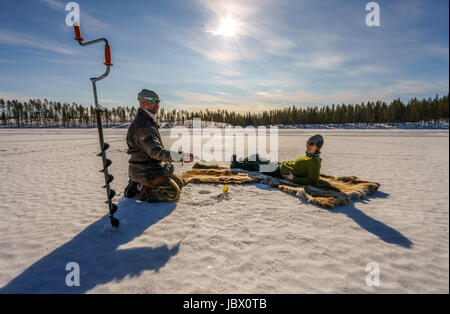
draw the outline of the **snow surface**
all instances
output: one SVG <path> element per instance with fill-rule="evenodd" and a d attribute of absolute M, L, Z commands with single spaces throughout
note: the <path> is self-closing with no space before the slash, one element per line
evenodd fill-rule
<path fill-rule="evenodd" d="M 22 292 L 33 293 L 335 293 L 449 293 L 449 130 L 279 130 L 279 160 L 291 160 L 303 154 L 305 141 L 312 134 L 321 132 L 325 138 L 322 173 L 333 175 L 355 175 L 361 178 L 382 183 L 380 191 L 369 199 L 330 211 L 306 203 L 295 197 L 262 185 L 230 186 L 230 199 L 219 201 L 213 198 L 223 190 L 221 185 L 189 185 L 183 188 L 181 199 L 177 203 L 152 204 L 139 202 L 137 198 L 125 199 L 121 196 L 127 183 L 126 129 L 105 129 L 105 139 L 111 146 L 107 154 L 113 162 L 109 172 L 115 176 L 112 186 L 117 192 L 119 231 L 112 230 L 108 222 L 103 178 L 100 159 L 95 156 L 99 149 L 97 129 L 1 129 L 0 137 L 0 293 Z M 78 262 L 81 270 L 80 287 L 66 287 L 66 265 L 70 262 Z M 380 286 L 366 286 L 366 265 L 370 262 L 378 263 L 380 270 Z M 169 130 L 161 130 L 166 147 L 175 140 L 168 138 Z M 177 173 L 190 169 L 191 165 L 176 163 Z"/>

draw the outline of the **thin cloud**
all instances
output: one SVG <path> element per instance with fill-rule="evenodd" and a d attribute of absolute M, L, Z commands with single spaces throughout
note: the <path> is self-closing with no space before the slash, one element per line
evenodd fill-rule
<path fill-rule="evenodd" d="M 98 65 L 98 63 L 93 61 L 81 60 L 73 58 L 67 59 L 68 58 L 43 57 L 39 57 L 37 58 L 43 62 L 49 62 L 54 63 L 67 65 L 71 64 L 78 65 L 87 65 L 94 66 Z"/>
<path fill-rule="evenodd" d="M 119 104 L 120 102 L 115 100 L 101 99 L 98 100 L 100 101 L 98 102 L 103 103 L 101 102 L 106 103 Z"/>
<path fill-rule="evenodd" d="M 94 17 L 91 14 L 87 13 L 80 5 L 80 25 L 83 26 L 88 26 L 89 28 L 103 30 L 107 30 L 112 28 L 106 23 Z M 52 9 L 56 11 L 65 11 L 66 4 L 56 0 L 40 0 L 40 1 L 48 6 Z"/>
<path fill-rule="evenodd" d="M 40 38 L 38 41 L 34 36 L 30 36 L 30 35 L 3 29 L 0 29 L 0 43 L 10 45 L 16 46 L 29 47 L 52 52 L 60 54 L 70 55 L 74 54 L 73 50 L 67 48 L 62 45 L 52 41 L 47 40 Z"/>
<path fill-rule="evenodd" d="M 334 68 L 341 65 L 345 62 L 347 58 L 343 56 L 338 55 L 322 56 L 318 56 L 314 55 L 314 56 L 305 57 L 306 60 L 299 61 L 295 62 L 294 66 L 297 68 L 318 69 L 329 69 Z"/>
<path fill-rule="evenodd" d="M 280 109 L 284 108 L 284 106 L 276 105 L 271 105 L 269 108 L 266 104 L 256 103 L 250 104 L 214 104 L 206 106 L 204 105 L 173 105 L 174 108 L 186 110 L 191 111 L 204 111 L 207 109 L 211 111 L 220 110 L 224 110 L 243 113 L 250 112 L 261 112 L 269 110 Z"/>
<path fill-rule="evenodd" d="M 182 100 L 175 102 L 182 105 L 175 106 L 179 109 L 184 109 L 189 108 L 198 110 L 207 108 L 211 110 L 220 109 L 234 110 L 242 112 L 249 111 L 262 111 L 277 108 L 283 108 L 289 105 L 324 105 L 339 104 L 343 103 L 348 104 L 379 100 L 389 102 L 399 97 L 411 97 L 411 95 L 430 95 L 446 93 L 449 83 L 449 79 L 438 79 L 434 81 L 408 80 L 398 80 L 388 85 L 377 85 L 365 90 L 348 88 L 336 91 L 330 90 L 313 93 L 305 90 L 286 91 L 281 89 L 269 89 L 256 91 L 245 95 L 235 95 L 227 93 L 205 93 L 186 91 L 178 91 L 173 94 Z"/>
<path fill-rule="evenodd" d="M 17 100 L 23 102 L 28 101 L 31 99 L 37 98 L 35 97 L 29 97 L 14 93 L 2 91 L 0 89 L 0 98 L 5 100 Z"/>
<path fill-rule="evenodd" d="M 55 10 L 65 10 L 65 4 L 55 0 L 41 0 L 39 1 L 46 4 Z"/>
<path fill-rule="evenodd" d="M 437 44 L 433 44 L 428 47 L 428 50 L 432 53 L 438 56 L 446 58 L 448 61 L 449 57 L 449 47 L 445 47 Z"/>

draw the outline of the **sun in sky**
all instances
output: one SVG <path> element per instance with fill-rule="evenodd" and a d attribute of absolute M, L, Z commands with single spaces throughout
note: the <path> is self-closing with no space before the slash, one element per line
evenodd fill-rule
<path fill-rule="evenodd" d="M 211 33 L 217 36 L 230 37 L 232 38 L 237 36 L 239 32 L 240 24 L 239 22 L 232 18 L 230 14 L 228 14 L 225 18 L 221 18 L 221 19 L 216 29 L 212 30 Z"/>
<path fill-rule="evenodd" d="M 207 57 L 223 64 L 231 62 L 240 59 L 248 54 L 243 39 L 247 36 L 246 31 L 246 23 L 243 22 L 245 15 L 244 17 L 241 11 L 236 14 L 231 9 L 226 11 L 226 15 L 222 14 L 215 14 L 211 22 L 207 25 L 206 32 L 210 34 L 207 39 L 209 43 L 209 47 L 206 51 Z"/>

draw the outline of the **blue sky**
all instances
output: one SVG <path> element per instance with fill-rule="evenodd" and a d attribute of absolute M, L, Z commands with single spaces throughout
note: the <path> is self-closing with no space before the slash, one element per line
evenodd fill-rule
<path fill-rule="evenodd" d="M 154 89 L 161 97 L 163 107 L 193 110 L 202 109 L 226 109 L 244 111 L 257 111 L 292 105 L 320 105 L 338 103 L 357 103 L 370 100 L 391 100 L 399 97 L 405 100 L 445 94 L 449 92 L 449 0 L 401 0 L 377 1 L 380 7 L 380 27 L 368 27 L 365 23 L 367 1 L 349 0 L 245 0 L 237 1 L 201 0 L 127 1 L 85 0 L 76 2 L 80 5 L 80 22 L 85 41 L 105 36 L 111 44 L 113 65 L 110 76 L 97 84 L 101 104 L 108 107 L 118 105 L 137 106 L 137 93 L 143 88 Z M 65 24 L 67 0 L 1 0 L 0 5 L 0 98 L 12 99 L 44 98 L 64 102 L 75 102 L 86 105 L 93 104 L 92 88 L 89 78 L 104 73 L 102 45 L 80 47 L 74 39 L 73 29 Z M 234 36 L 223 36 L 220 31 L 221 23 L 228 15 L 233 22 Z"/>

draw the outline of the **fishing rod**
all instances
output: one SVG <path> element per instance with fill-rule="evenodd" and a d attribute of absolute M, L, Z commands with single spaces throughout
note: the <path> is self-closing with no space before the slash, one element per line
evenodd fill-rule
<path fill-rule="evenodd" d="M 108 167 L 112 164 L 111 160 L 106 158 L 106 150 L 111 146 L 104 141 L 102 124 L 101 119 L 101 113 L 103 110 L 99 107 L 97 95 L 96 82 L 105 78 L 110 72 L 110 67 L 114 65 L 111 62 L 111 52 L 109 43 L 105 38 L 101 38 L 87 42 L 83 42 L 84 40 L 81 35 L 80 25 L 76 21 L 74 24 L 75 37 L 74 39 L 83 47 L 103 42 L 105 43 L 104 50 L 105 60 L 104 65 L 106 66 L 106 70 L 101 76 L 90 78 L 93 88 L 97 125 L 101 152 L 96 155 L 102 158 L 103 168 L 99 171 L 104 173 L 105 181 L 105 185 L 102 187 L 106 189 L 108 200 L 104 203 L 107 203 L 109 207 L 109 215 L 112 226 L 116 228 L 119 226 L 119 220 L 113 216 L 119 207 L 116 204 L 112 203 L 112 199 L 117 193 L 110 187 L 110 183 L 113 181 L 114 177 L 108 173 Z"/>
<path fill-rule="evenodd" d="M 202 162 L 207 162 L 205 161 L 199 157 L 193 154 L 194 153 L 189 153 L 189 158 L 191 158 L 193 160 L 198 160 Z M 178 150 L 178 155 L 182 156 L 180 160 L 177 161 L 182 163 L 182 166 L 184 166 L 184 155 L 183 157 L 184 153 L 180 150 Z"/>

